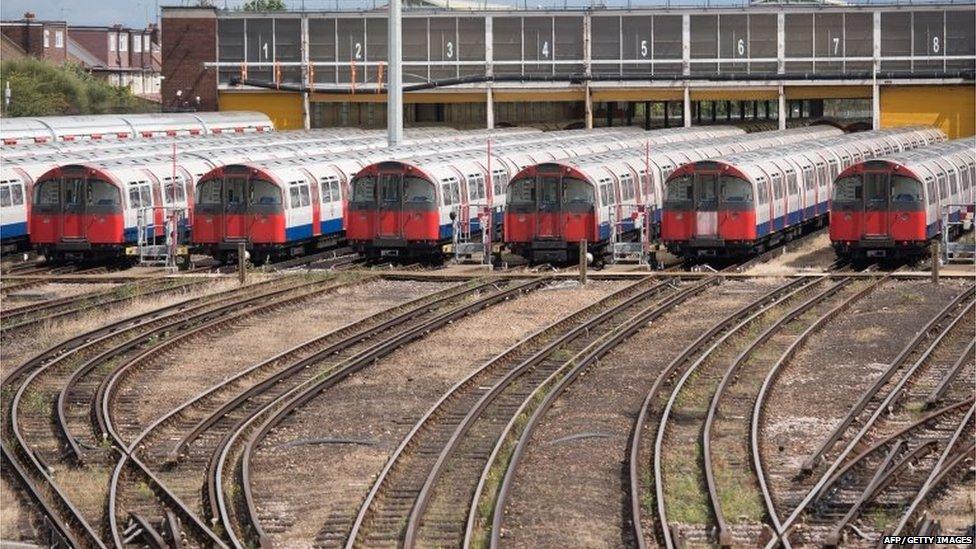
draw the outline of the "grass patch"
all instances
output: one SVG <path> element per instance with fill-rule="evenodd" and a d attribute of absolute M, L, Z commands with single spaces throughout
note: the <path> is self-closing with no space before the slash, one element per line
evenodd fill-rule
<path fill-rule="evenodd" d="M 711 520 L 705 480 L 701 473 L 697 457 L 701 450 L 700 444 L 696 444 L 694 448 L 694 455 L 690 460 L 687 451 L 682 455 L 665 455 L 663 465 L 664 500 L 670 521 L 675 523 L 696 524 L 708 524 Z"/>

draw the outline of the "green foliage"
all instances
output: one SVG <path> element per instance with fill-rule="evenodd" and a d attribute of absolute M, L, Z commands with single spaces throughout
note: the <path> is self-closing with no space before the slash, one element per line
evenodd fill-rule
<path fill-rule="evenodd" d="M 114 86 L 101 79 L 90 74 L 77 64 L 58 65 L 34 58 L 3 61 L 0 65 L 0 89 L 5 89 L 8 81 L 11 89 L 11 102 L 5 116 L 37 116 L 145 112 L 158 110 L 158 105 L 134 96 L 128 88 Z"/>
<path fill-rule="evenodd" d="M 283 0 L 249 0 L 242 5 L 243 11 L 251 11 L 255 12 L 266 11 L 284 11 L 286 8 L 285 4 Z"/>

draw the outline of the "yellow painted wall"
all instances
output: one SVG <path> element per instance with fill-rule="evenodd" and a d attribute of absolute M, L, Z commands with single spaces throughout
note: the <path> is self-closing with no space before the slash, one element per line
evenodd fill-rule
<path fill-rule="evenodd" d="M 951 138 L 956 138 L 976 135 L 976 85 L 954 85 L 952 86 L 902 86 L 880 87 L 880 119 L 881 127 L 893 127 L 916 124 L 929 124 L 940 128 Z"/>
<path fill-rule="evenodd" d="M 278 92 L 220 91 L 218 98 L 219 110 L 235 110 L 256 111 L 266 113 L 273 121 L 277 130 L 303 129 L 302 104 L 301 95 L 293 92 Z"/>

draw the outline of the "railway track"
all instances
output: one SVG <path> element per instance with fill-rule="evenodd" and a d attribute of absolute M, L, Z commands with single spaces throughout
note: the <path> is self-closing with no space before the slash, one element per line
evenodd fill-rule
<path fill-rule="evenodd" d="M 258 300 L 284 286 L 283 291 L 320 283 L 303 281 L 263 282 L 244 288 L 190 299 L 147 313 L 124 319 L 61 343 L 36 356 L 10 372 L 2 382 L 5 393 L 12 396 L 5 411 L 3 438 L 4 452 L 22 474 L 19 479 L 29 492 L 41 494 L 52 513 L 49 522 L 65 525 L 78 546 L 99 546 L 103 543 L 97 533 L 102 520 L 102 504 L 97 494 L 85 493 L 91 483 L 77 483 L 78 478 L 95 481 L 105 471 L 101 467 L 113 452 L 112 445 L 93 432 L 85 438 L 80 438 L 80 431 L 68 428 L 68 394 L 80 391 L 88 395 L 79 401 L 73 417 L 85 418 L 94 396 L 90 389 L 98 386 L 98 374 L 110 364 L 143 345 L 153 345 L 181 327 L 229 313 L 249 299 Z M 72 499 L 85 501 L 86 505 L 76 506 Z M 74 467 L 80 461 L 85 467 Z"/>
<path fill-rule="evenodd" d="M 53 299 L 4 310 L 0 315 L 0 335 L 8 335 L 15 332 L 28 330 L 43 324 L 66 319 L 92 310 L 115 306 L 149 295 L 157 295 L 186 290 L 204 282 L 204 280 L 149 279 L 151 280 L 129 283 L 113 288 Z"/>
<path fill-rule="evenodd" d="M 513 282 L 501 290 L 488 281 L 464 284 L 414 300 L 315 339 L 283 353 L 202 394 L 169 413 L 137 436 L 131 446 L 149 446 L 143 454 L 175 464 L 175 469 L 161 473 L 166 478 L 188 475 L 205 480 L 205 493 L 201 506 L 217 525 L 229 544 L 238 545 L 260 533 L 260 515 L 253 505 L 246 505 L 227 492 L 226 485 L 241 486 L 245 494 L 250 488 L 250 479 L 237 471 L 250 459 L 250 452 L 276 423 L 323 388 L 319 383 L 335 383 L 402 345 L 464 315 L 544 284 L 544 279 L 525 282 Z"/>
<path fill-rule="evenodd" d="M 629 503 L 633 542 L 642 548 L 657 541 L 666 546 L 676 545 L 688 538 L 696 542 L 717 542 L 722 546 L 755 542 L 762 533 L 755 528 L 773 517 L 765 507 L 764 487 L 751 472 L 750 424 L 748 411 L 757 397 L 756 392 L 770 359 L 784 348 L 797 348 L 810 334 L 883 282 L 884 278 L 870 282 L 860 289 L 850 277 L 834 282 L 821 278 L 790 281 L 724 318 L 685 348 L 654 382 L 641 407 L 631 435 L 629 459 Z M 675 527 L 675 514 L 679 521 L 713 525 L 715 538 L 711 538 L 712 531 Z M 739 525 L 732 525 L 726 516 L 732 516 Z M 653 462 L 652 472 L 645 467 Z"/>
<path fill-rule="evenodd" d="M 550 375 L 566 365 L 566 359 L 623 320 L 626 315 L 649 305 L 658 296 L 669 293 L 674 300 L 682 299 L 701 289 L 675 289 L 670 284 L 644 279 L 541 330 L 490 361 L 457 385 L 434 405 L 413 428 L 390 459 L 361 506 L 351 530 L 343 532 L 347 525 L 328 525 L 332 543 L 347 539 L 346 546 L 385 545 L 402 541 L 405 545 L 459 543 L 464 539 L 465 524 L 477 477 L 500 430 L 521 401 Z M 452 486 L 449 491 L 436 491 L 435 486 Z M 428 513 L 428 506 L 434 519 L 422 520 Z M 454 467 L 460 459 L 464 473 Z M 441 497 L 445 497 L 451 502 L 442 504 Z M 442 516 L 445 505 L 451 508 Z"/>
<path fill-rule="evenodd" d="M 947 433 L 956 427 L 949 415 L 942 415 L 923 425 L 916 425 L 917 416 L 934 402 L 946 401 L 957 405 L 972 399 L 972 385 L 965 383 L 952 384 L 960 369 L 959 365 L 970 361 L 972 348 L 971 317 L 976 303 L 973 299 L 974 287 L 968 287 L 930 320 L 887 367 L 838 425 L 803 464 L 802 473 L 814 481 L 803 483 L 797 492 L 783 495 L 782 499 L 791 510 L 778 531 L 787 540 L 836 542 L 847 534 L 847 529 L 867 507 L 877 509 L 911 503 L 912 483 L 919 484 L 921 471 L 937 473 L 933 457 L 940 451 L 948 452 L 950 438 Z M 837 486 L 861 487 L 860 497 L 852 498 L 849 490 L 837 490 Z M 881 531 L 867 532 L 863 525 L 855 530 L 859 536 L 871 538 Z M 887 493 L 888 502 L 878 503 L 877 497 Z M 872 451 L 868 454 L 856 452 L 869 447 Z M 940 394 L 935 401 L 931 400 L 932 394 Z M 905 474 L 908 463 L 912 474 Z M 777 376 L 778 364 L 771 374 Z M 891 483 L 897 484 L 892 495 Z M 887 492 L 878 487 L 890 488 Z"/>
<path fill-rule="evenodd" d="M 108 272 L 108 268 L 104 266 L 97 266 L 82 268 L 75 265 L 69 265 L 61 267 L 38 267 L 37 270 L 25 272 L 19 272 L 15 274 L 9 274 L 4 277 L 7 281 L 13 279 L 13 282 L 8 282 L 0 285 L 0 294 L 8 294 L 15 291 L 19 291 L 44 284 L 50 281 L 47 276 L 53 277 L 67 274 L 84 275 L 99 274 Z"/>

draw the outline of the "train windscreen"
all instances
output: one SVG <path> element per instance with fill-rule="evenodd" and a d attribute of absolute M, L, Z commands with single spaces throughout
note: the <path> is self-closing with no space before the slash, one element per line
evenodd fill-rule
<path fill-rule="evenodd" d="M 563 178 L 563 204 L 582 204 L 593 205 L 595 198 L 595 192 L 593 186 L 586 182 L 575 178 Z"/>
<path fill-rule="evenodd" d="M 896 175 L 891 177 L 890 187 L 891 187 L 890 195 L 893 202 L 904 203 L 919 203 L 923 201 L 923 197 L 922 184 L 914 178 L 906 176 Z"/>
<path fill-rule="evenodd" d="M 352 185 L 353 191 L 352 202 L 363 204 L 374 203 L 376 199 L 375 195 L 376 187 L 376 177 L 369 175 L 361 177 L 358 177 L 353 180 Z"/>
<path fill-rule="evenodd" d="M 837 180 L 834 184 L 833 189 L 833 201 L 837 203 L 848 203 L 860 201 L 862 197 L 862 184 L 860 176 L 849 176 Z"/>
<path fill-rule="evenodd" d="M 666 195 L 665 202 L 679 203 L 684 202 L 690 202 L 693 198 L 693 185 L 694 179 L 693 175 L 684 175 L 675 178 L 668 182 L 666 188 Z"/>
<path fill-rule="evenodd" d="M 729 203 L 747 203 L 753 200 L 752 188 L 749 182 L 737 177 L 722 175 L 719 182 L 721 201 Z"/>

